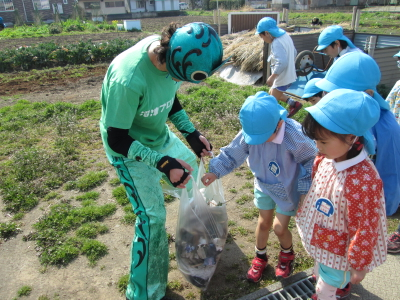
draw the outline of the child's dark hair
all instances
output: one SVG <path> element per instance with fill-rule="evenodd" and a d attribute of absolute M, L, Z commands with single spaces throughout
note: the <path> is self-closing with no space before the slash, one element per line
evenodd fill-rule
<path fill-rule="evenodd" d="M 347 48 L 348 44 L 347 41 L 343 40 L 338 40 L 340 44 L 340 47 L 343 49 Z M 334 47 L 336 40 L 329 45 L 333 48 L 334 48 Z"/>
<path fill-rule="evenodd" d="M 313 97 L 317 97 L 322 98 L 323 96 L 323 91 L 321 91 L 317 93 L 310 97 L 306 98 L 304 98 L 304 100 L 309 101 L 309 98 Z"/>
<path fill-rule="evenodd" d="M 324 139 L 328 137 L 335 137 L 342 141 L 342 142 L 347 143 L 346 138 L 349 134 L 341 134 L 333 132 L 327 129 L 321 125 L 313 118 L 311 114 L 307 114 L 302 124 L 302 129 L 303 133 L 311 139 L 315 140 L 319 140 Z M 347 156 L 347 160 L 357 156 L 361 151 L 364 144 L 364 139 L 361 135 L 355 143 L 354 143 L 352 148 L 348 151 Z"/>
<path fill-rule="evenodd" d="M 169 48 L 169 43 L 172 36 L 178 28 L 182 27 L 179 23 L 171 22 L 170 24 L 164 27 L 161 34 L 161 38 L 160 45 L 158 46 L 154 49 L 154 53 L 157 55 L 157 59 L 160 64 L 162 64 L 166 62 L 166 55 Z"/>

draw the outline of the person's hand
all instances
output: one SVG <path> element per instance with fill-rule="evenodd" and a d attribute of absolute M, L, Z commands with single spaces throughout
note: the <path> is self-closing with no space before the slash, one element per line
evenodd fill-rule
<path fill-rule="evenodd" d="M 353 284 L 359 284 L 365 277 L 368 272 L 367 270 L 358 271 L 354 269 L 350 269 L 350 282 Z"/>
<path fill-rule="evenodd" d="M 185 188 L 185 186 L 189 180 L 189 176 L 193 169 L 189 164 L 182 160 L 173 158 L 169 156 L 163 156 L 159 161 L 156 167 L 159 171 L 164 173 L 168 178 L 174 187 Z M 185 169 L 189 171 L 190 172 L 186 172 Z"/>
<path fill-rule="evenodd" d="M 192 149 L 196 154 L 199 158 L 205 156 L 211 156 L 211 153 L 208 153 L 212 150 L 212 146 L 209 142 L 199 131 L 195 130 L 195 131 L 189 134 L 186 138 L 187 141 Z"/>
<path fill-rule="evenodd" d="M 272 86 L 275 80 L 278 76 L 278 74 L 273 74 L 269 76 L 266 83 L 270 88 Z"/>
<path fill-rule="evenodd" d="M 204 144 L 205 148 L 203 148 L 201 153 L 200 154 L 201 157 L 207 156 L 211 157 L 211 151 L 212 147 L 209 141 L 202 135 L 200 135 L 199 138 L 200 141 Z"/>
<path fill-rule="evenodd" d="M 217 179 L 217 176 L 213 173 L 206 173 L 202 176 L 201 180 L 204 185 L 207 186 L 209 185 Z"/>
<path fill-rule="evenodd" d="M 185 172 L 184 170 L 180 169 L 171 169 L 170 172 L 170 180 L 173 184 L 180 181 L 182 177 L 186 175 L 184 174 L 188 174 L 182 183 L 176 186 L 176 187 L 181 188 L 185 188 L 191 177 L 189 176 L 193 170 L 193 168 L 188 164 L 184 161 L 180 159 L 176 159 L 182 166 L 184 168 L 190 172 Z"/>

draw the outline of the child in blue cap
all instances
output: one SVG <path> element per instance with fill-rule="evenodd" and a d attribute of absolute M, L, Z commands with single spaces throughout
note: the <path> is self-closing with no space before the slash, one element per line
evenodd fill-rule
<path fill-rule="evenodd" d="M 323 78 L 313 78 L 307 82 L 304 88 L 304 92 L 302 98 L 306 101 L 310 102 L 313 105 L 317 104 L 319 101 L 323 96 L 323 90 L 319 88 L 315 85 L 318 81 L 322 79 Z"/>
<path fill-rule="evenodd" d="M 399 79 L 394 85 L 386 99 L 387 102 L 389 103 L 390 109 L 394 114 L 397 122 L 400 124 L 400 81 Z M 392 57 L 396 57 L 397 61 L 397 65 L 399 69 L 400 67 L 400 51 L 397 53 Z M 400 253 L 400 248 L 399 251 Z"/>
<path fill-rule="evenodd" d="M 380 81 L 381 75 L 379 67 L 373 58 L 366 54 L 359 52 L 353 52 L 345 55 L 337 60 L 328 71 L 324 79 L 316 82 L 317 86 L 327 92 L 342 88 L 368 92 L 376 100 L 380 107 L 380 117 L 378 122 L 373 126 L 371 130 L 376 140 L 376 147 L 371 147 L 374 145 L 367 145 L 367 149 L 370 155 L 376 154 L 373 158 L 376 167 L 384 183 L 384 187 L 386 206 L 386 212 L 388 216 L 393 215 L 398 209 L 400 201 L 400 127 L 396 121 L 394 116 L 390 109 L 389 105 L 377 92 L 376 87 Z M 347 103 L 342 104 L 347 106 Z"/>
<path fill-rule="evenodd" d="M 254 176 L 255 195 L 254 204 L 259 210 L 259 216 L 256 231 L 256 255 L 247 273 L 248 281 L 257 282 L 261 280 L 263 271 L 268 263 L 267 251 L 266 246 L 273 219 L 275 207 L 277 206 L 273 229 L 279 240 L 281 247 L 275 272 L 277 278 L 285 278 L 291 275 L 294 265 L 295 254 L 293 250 L 292 235 L 288 228 L 290 218 L 295 215 L 300 197 L 304 197 L 309 189 L 311 181 L 311 167 L 316 154 L 316 148 L 313 142 L 303 134 L 301 126 L 297 121 L 287 118 L 287 111 L 279 105 L 275 98 L 264 92 L 259 92 L 247 98 L 242 107 L 239 115 L 242 129 L 228 146 L 221 148 L 221 153 L 210 161 L 209 172 L 204 175 L 202 181 L 206 186 L 242 165 L 246 159 L 249 166 Z"/>
<path fill-rule="evenodd" d="M 291 117 L 301 109 L 302 105 L 301 103 L 292 99 L 286 95 L 284 93 L 297 78 L 295 64 L 295 60 L 297 53 L 291 38 L 286 32 L 286 31 L 278 27 L 275 20 L 269 17 L 264 17 L 258 22 L 255 34 L 260 36 L 265 42 L 271 44 L 271 54 L 268 59 L 271 63 L 271 74 L 267 80 L 267 85 L 271 87 L 269 93 L 279 100 L 285 102 L 289 105 L 289 112 L 288 117 Z"/>
<path fill-rule="evenodd" d="M 363 52 L 358 48 L 344 35 L 342 26 L 337 25 L 333 25 L 324 29 L 321 33 L 318 39 L 318 46 L 316 50 L 320 51 L 329 56 L 335 60 L 340 56 L 345 55 L 343 54 L 356 51 L 359 52 Z"/>
<path fill-rule="evenodd" d="M 390 106 L 390 110 L 394 113 L 396 120 L 400 126 L 400 116 L 399 118 L 400 110 L 400 80 L 398 80 L 393 87 L 390 92 L 386 99 Z M 388 253 L 395 254 L 400 253 L 400 225 L 399 223 L 397 230 L 389 236 L 387 244 Z M 398 66 L 400 69 L 400 51 L 392 57 L 396 57 Z"/>
<path fill-rule="evenodd" d="M 379 104 L 366 93 L 343 89 L 338 89 L 325 96 L 314 106 L 306 108 L 309 113 L 303 122 L 303 131 L 309 137 L 315 140 L 319 153 L 315 160 L 312 175 L 313 179 L 311 187 L 297 213 L 296 222 L 303 245 L 315 261 L 314 271 L 317 276 L 316 294 L 312 296 L 312 300 L 342 299 L 350 294 L 350 285 L 360 283 L 367 273 L 386 261 L 386 214 L 382 180 L 364 148 L 364 144 L 374 139 L 368 130 L 380 119 Z"/>

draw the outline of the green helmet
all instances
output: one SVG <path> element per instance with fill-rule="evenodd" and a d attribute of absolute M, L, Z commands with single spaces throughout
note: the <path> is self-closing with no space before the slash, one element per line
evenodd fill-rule
<path fill-rule="evenodd" d="M 184 81 L 198 83 L 210 76 L 227 61 L 222 61 L 223 53 L 223 48 L 219 37 L 215 30 L 208 24 L 200 22 L 193 22 L 185 25 L 175 31 L 170 40 L 166 58 L 166 66 L 169 73 L 172 77 Z"/>

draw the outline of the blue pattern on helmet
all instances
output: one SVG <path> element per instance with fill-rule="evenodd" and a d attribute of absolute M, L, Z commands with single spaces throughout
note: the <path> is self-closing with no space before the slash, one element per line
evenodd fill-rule
<path fill-rule="evenodd" d="M 223 50 L 222 44 L 218 35 L 214 29 L 208 24 L 200 22 L 194 23 L 190 23 L 182 27 L 177 29 L 170 39 L 169 48 L 167 52 L 166 65 L 168 71 L 172 77 L 184 81 L 188 81 L 198 83 L 211 75 L 226 62 L 222 62 Z"/>

